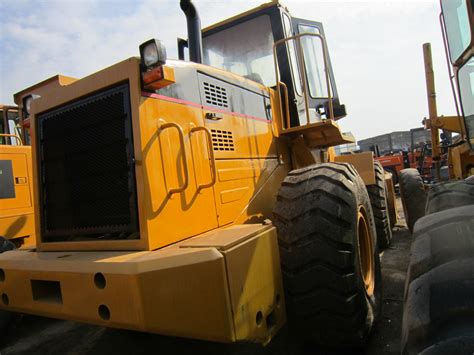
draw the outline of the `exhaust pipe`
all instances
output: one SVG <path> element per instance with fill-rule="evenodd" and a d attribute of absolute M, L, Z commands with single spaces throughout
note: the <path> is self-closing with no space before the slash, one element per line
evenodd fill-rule
<path fill-rule="evenodd" d="M 202 39 L 200 18 L 196 8 L 191 0 L 180 0 L 180 6 L 183 12 L 185 13 L 187 21 L 188 39 L 188 44 L 190 61 L 197 63 L 202 63 Z"/>

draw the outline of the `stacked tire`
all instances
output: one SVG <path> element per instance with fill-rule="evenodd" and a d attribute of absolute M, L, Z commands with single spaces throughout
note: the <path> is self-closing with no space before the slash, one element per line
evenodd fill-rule
<path fill-rule="evenodd" d="M 427 199 L 423 181 L 418 170 L 413 168 L 401 170 L 399 176 L 399 188 L 406 222 L 409 230 L 412 232 L 416 221 L 425 215 L 426 198 Z"/>
<path fill-rule="evenodd" d="M 474 181 L 457 181 L 437 185 L 430 189 L 427 199 L 426 215 L 418 220 L 414 226 L 410 260 L 405 290 L 402 338 L 402 353 L 407 354 L 474 354 Z"/>

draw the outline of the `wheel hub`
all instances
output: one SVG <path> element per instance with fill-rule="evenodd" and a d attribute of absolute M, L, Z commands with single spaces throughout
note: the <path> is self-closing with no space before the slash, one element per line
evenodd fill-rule
<path fill-rule="evenodd" d="M 364 284 L 365 286 L 366 292 L 369 296 L 373 295 L 375 284 L 375 279 L 374 250 L 370 233 L 369 225 L 365 209 L 361 206 L 358 212 L 358 241 L 359 253 L 360 267 Z"/>

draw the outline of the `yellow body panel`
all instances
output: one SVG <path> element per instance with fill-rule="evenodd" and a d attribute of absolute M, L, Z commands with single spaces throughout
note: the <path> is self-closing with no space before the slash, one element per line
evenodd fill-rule
<path fill-rule="evenodd" d="M 218 181 L 214 188 L 216 196 L 216 204 L 218 215 L 218 220 L 220 226 L 232 223 L 243 223 L 249 220 L 256 222 L 271 217 L 271 210 L 276 197 L 275 191 L 279 188 L 281 182 L 287 174 L 289 169 L 289 165 L 280 165 L 276 159 L 254 159 L 250 160 L 242 159 L 235 159 L 233 160 L 221 160 L 216 162 L 217 169 Z"/>
<path fill-rule="evenodd" d="M 281 132 L 281 134 L 298 137 L 300 134 L 304 137 L 306 145 L 311 148 L 318 148 L 323 147 L 325 148 L 342 144 L 354 143 L 354 138 L 343 134 L 338 124 L 334 121 L 329 119 L 323 121 L 307 124 L 307 125 L 289 128 Z"/>
<path fill-rule="evenodd" d="M 463 135 L 465 134 L 464 122 L 462 116 L 441 116 L 431 119 L 425 119 L 423 122 L 426 129 L 440 129 L 452 132 L 459 133 Z"/>
<path fill-rule="evenodd" d="M 44 97 L 32 103 L 32 112 L 42 112 L 104 88 L 128 81 L 130 89 L 131 111 L 134 143 L 135 167 L 140 235 L 140 239 L 54 242 L 45 243 L 40 239 L 37 249 L 43 251 L 70 250 L 153 250 L 231 223 L 243 223 L 250 220 L 259 221 L 271 217 L 271 208 L 279 185 L 289 169 L 286 149 L 283 144 L 278 151 L 275 133 L 275 122 L 260 118 L 247 117 L 241 114 L 204 107 L 199 104 L 156 95 L 152 97 L 141 96 L 139 65 L 139 58 L 131 58 L 80 80 L 72 80 L 66 85 L 59 85 L 54 81 L 41 89 Z M 211 110 L 225 117 L 227 127 L 231 127 L 235 148 L 234 152 L 214 151 L 216 171 L 216 182 L 214 186 L 201 189 L 197 186 L 211 182 L 211 165 L 205 132 L 196 131 L 191 134 L 192 129 L 205 127 L 210 131 L 224 129 L 222 121 L 209 121 L 204 118 Z M 170 194 L 170 191 L 183 185 L 187 173 L 188 185 L 184 191 Z M 278 179 L 269 185 L 271 189 L 263 185 L 273 173 Z M 219 74 L 235 81 L 236 75 L 216 70 Z M 165 123 L 172 123 L 180 127 L 160 129 Z M 183 63 L 170 63 L 177 71 Z M 36 132 L 36 120 L 32 118 L 32 131 Z M 242 85 L 250 85 L 248 80 L 240 78 Z M 273 115 L 278 114 L 277 105 L 273 104 Z M 39 195 L 35 194 L 34 200 L 38 209 Z M 179 141 L 180 130 L 183 135 L 183 147 Z M 269 94 L 272 100 L 276 99 L 273 90 Z M 37 161 L 34 150 L 33 159 L 35 166 Z M 35 222 L 39 231 L 39 216 Z M 186 170 L 182 160 L 186 156 Z M 263 87 L 255 83 L 256 90 Z M 31 141 L 35 145 L 35 133 Z M 195 64 L 185 64 L 192 66 L 200 66 Z"/>
<path fill-rule="evenodd" d="M 149 249 L 155 249 L 204 232 L 217 227 L 217 217 L 212 187 L 198 190 L 198 185 L 209 182 L 211 178 L 209 159 L 204 135 L 199 132 L 190 135 L 190 129 L 194 127 L 203 126 L 202 110 L 191 106 L 150 98 L 142 98 L 140 107 L 141 127 L 140 137 L 143 148 L 143 160 L 142 164 L 144 195 L 151 197 L 145 199 L 145 205 L 142 213 L 146 219 L 146 227 L 142 226 L 142 232 L 149 237 Z M 189 184 L 185 191 L 169 196 L 168 192 L 170 188 L 180 186 L 183 182 L 184 169 L 180 159 L 183 149 L 186 150 Z M 177 130 L 169 129 L 158 132 L 158 127 L 165 122 L 174 122 L 182 128 L 185 139 L 185 147 L 180 147 Z"/>
<path fill-rule="evenodd" d="M 363 180 L 365 185 L 371 185 L 376 183 L 374 169 L 373 152 L 364 152 L 362 153 L 353 154 L 347 155 L 335 156 L 334 159 L 335 162 L 344 162 L 352 164 L 355 168 Z"/>
<path fill-rule="evenodd" d="M 388 209 L 390 221 L 390 225 L 392 229 L 394 225 L 398 223 L 398 218 L 399 218 L 396 205 L 396 197 L 395 190 L 393 182 L 392 174 L 386 171 L 385 172 L 385 183 L 387 188 L 386 192 Z"/>
<path fill-rule="evenodd" d="M 242 341 L 267 342 L 285 322 L 284 302 L 275 227 L 263 225 L 241 225 L 218 231 L 211 232 L 157 251 L 129 252 L 54 252 L 44 253 L 20 251 L 8 252 L 0 256 L 5 280 L 0 281 L 1 309 L 75 320 L 101 325 L 225 342 Z M 257 324 L 256 320 L 258 311 L 262 314 L 263 323 Z"/>
<path fill-rule="evenodd" d="M 223 119 L 219 121 L 212 121 L 206 120 L 205 125 L 211 132 L 216 131 L 226 131 L 231 132 L 233 140 L 234 150 L 230 151 L 215 151 L 216 159 L 254 158 L 277 158 L 277 153 L 272 128 L 271 122 L 265 122 L 254 119 L 246 118 L 236 114 L 226 114 L 222 114 Z M 203 113 L 212 112 L 209 108 L 206 108 Z"/>
<path fill-rule="evenodd" d="M 0 145 L 0 160 L 11 161 L 12 165 L 15 197 L 0 199 L 0 236 L 15 240 L 18 246 L 28 247 L 34 245 L 36 236 L 35 230 L 32 183 L 32 174 L 31 147 L 27 146 L 9 145 Z"/>
<path fill-rule="evenodd" d="M 54 80 L 46 86 L 40 88 L 43 94 L 41 99 L 33 101 L 31 105 L 32 112 L 41 112 L 59 106 L 95 91 L 128 81 L 130 89 L 130 97 L 134 144 L 136 164 L 136 181 L 143 179 L 141 164 L 143 158 L 139 125 L 140 80 L 139 63 L 139 58 L 130 58 L 80 80 L 71 79 L 58 83 Z M 39 235 L 37 247 L 40 251 L 64 250 L 147 250 L 149 246 L 147 235 L 143 238 L 132 240 L 125 240 L 82 242 L 54 242 L 44 243 L 41 237 L 39 214 L 36 214 L 35 219 L 36 229 Z M 37 171 L 36 167 L 38 162 L 36 149 L 33 149 L 33 182 L 38 185 Z M 32 146 L 36 147 L 36 119 L 34 113 L 31 120 Z M 35 211 L 39 211 L 39 198 L 38 189 L 34 188 Z M 139 201 L 143 199 L 144 189 L 138 187 L 137 194 Z M 139 213 L 141 225 L 146 223 L 145 214 Z"/>
<path fill-rule="evenodd" d="M 466 143 L 449 148 L 448 153 L 449 174 L 450 179 L 460 180 L 466 178 L 472 174 L 472 168 L 474 165 L 474 151 L 471 150 L 469 143 L 465 142 Z"/>

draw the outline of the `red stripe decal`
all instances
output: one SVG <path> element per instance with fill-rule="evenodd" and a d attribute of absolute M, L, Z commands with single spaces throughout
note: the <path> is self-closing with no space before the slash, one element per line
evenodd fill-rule
<path fill-rule="evenodd" d="M 260 121 L 262 122 L 271 123 L 271 120 L 266 120 L 268 119 L 253 116 L 239 113 L 226 110 L 218 109 L 214 107 L 206 106 L 202 105 L 189 101 L 179 99 L 152 93 L 142 91 L 142 96 L 151 98 L 158 99 L 170 102 L 182 104 L 195 107 L 202 108 L 202 109 L 225 114 L 233 115 L 254 120 Z"/>
<path fill-rule="evenodd" d="M 144 96 L 148 97 L 162 100 L 176 103 L 183 104 L 195 107 L 202 108 L 202 105 L 192 102 L 179 99 L 161 95 L 153 93 L 143 92 L 142 91 L 142 96 Z"/>

